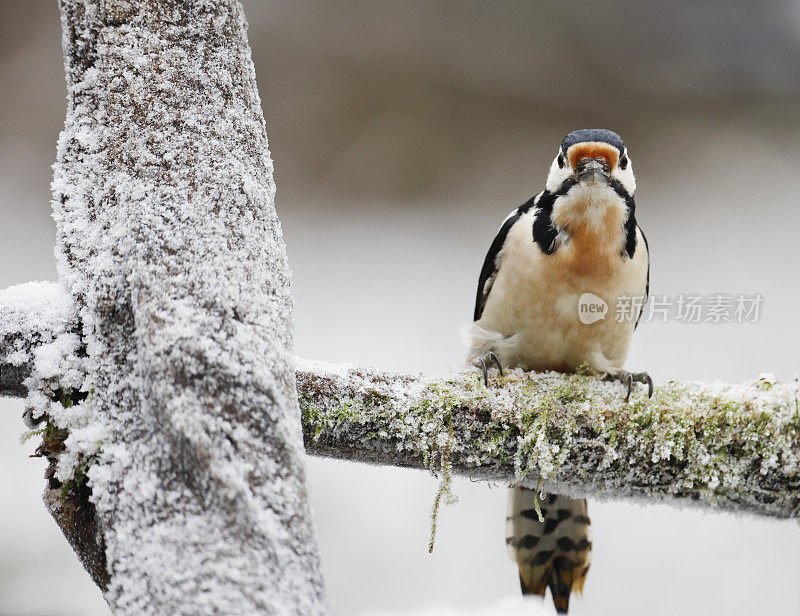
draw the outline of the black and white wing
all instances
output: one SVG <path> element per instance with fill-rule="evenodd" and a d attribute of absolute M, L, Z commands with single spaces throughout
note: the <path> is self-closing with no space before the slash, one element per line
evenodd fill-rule
<path fill-rule="evenodd" d="M 646 284 L 644 298 L 641 309 L 635 323 L 634 329 L 637 328 L 645 307 L 649 299 L 650 281 L 650 259 L 649 244 L 643 230 L 637 224 L 636 226 L 644 241 L 644 246 L 646 253 L 647 263 Z"/>
<path fill-rule="evenodd" d="M 478 321 L 481 317 L 499 268 L 502 253 L 509 231 L 522 215 L 532 208 L 543 193 L 540 193 L 515 210 L 505 219 L 491 244 L 484 261 L 479 277 L 474 312 L 474 321 Z"/>

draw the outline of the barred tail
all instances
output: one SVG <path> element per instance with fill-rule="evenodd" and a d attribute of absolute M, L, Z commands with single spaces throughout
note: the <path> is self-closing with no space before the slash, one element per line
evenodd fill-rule
<path fill-rule="evenodd" d="M 560 613 L 567 613 L 571 591 L 581 592 L 590 566 L 591 544 L 589 533 L 590 521 L 587 514 L 587 504 L 585 499 L 572 499 L 557 495 L 550 495 L 541 500 L 540 507 L 544 522 L 539 522 L 534 503 L 535 492 L 526 488 L 517 487 L 509 489 L 506 523 L 506 542 L 509 555 L 518 565 L 522 593 L 544 596 L 546 588 L 550 588 L 556 610 Z"/>

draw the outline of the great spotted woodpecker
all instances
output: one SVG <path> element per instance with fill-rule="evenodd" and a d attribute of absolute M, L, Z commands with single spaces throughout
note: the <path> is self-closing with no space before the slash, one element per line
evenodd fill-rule
<path fill-rule="evenodd" d="M 547 178 L 545 189 L 508 215 L 492 243 L 480 273 L 473 322 L 466 330 L 470 349 L 467 361 L 479 367 L 488 386 L 487 365 L 496 365 L 502 375 L 503 367 L 519 367 L 527 370 L 572 372 L 584 364 L 609 379 L 625 383 L 629 398 L 634 381 L 645 384 L 651 396 L 654 384 L 647 373 L 629 373 L 623 368 L 641 310 L 631 319 L 606 318 L 587 320 L 580 315 L 582 297 L 591 297 L 612 307 L 623 297 L 639 299 L 637 306 L 643 306 L 649 292 L 649 252 L 647 242 L 636 221 L 634 195 L 636 184 L 628 151 L 619 134 L 603 129 L 584 129 L 569 133 L 562 141 Z M 551 494 L 541 505 L 544 522 L 539 522 L 531 489 L 510 488 L 505 537 L 511 558 L 518 563 L 522 593 L 543 595 L 549 586 L 557 611 L 567 613 L 571 591 L 581 591 L 589 568 L 591 549 L 586 501 Z"/>

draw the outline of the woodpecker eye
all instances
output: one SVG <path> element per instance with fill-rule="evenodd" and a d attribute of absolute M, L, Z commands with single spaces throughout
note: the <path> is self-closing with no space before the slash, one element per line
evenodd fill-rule
<path fill-rule="evenodd" d="M 557 158 L 557 163 L 559 167 L 559 168 L 563 169 L 565 165 L 565 161 L 563 155 L 559 154 Z"/>
<path fill-rule="evenodd" d="M 622 156 L 619 162 L 619 165 L 620 169 L 624 170 L 627 168 L 628 164 L 628 159 L 626 156 Z"/>

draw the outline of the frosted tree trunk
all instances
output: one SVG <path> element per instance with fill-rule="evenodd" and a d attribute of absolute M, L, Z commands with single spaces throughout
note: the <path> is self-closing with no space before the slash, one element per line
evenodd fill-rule
<path fill-rule="evenodd" d="M 302 439 L 292 351 L 292 304 L 285 248 L 275 210 L 272 165 L 241 4 L 233 0 L 60 0 L 69 105 L 65 129 L 60 138 L 53 186 L 59 276 L 75 305 L 81 328 L 73 349 L 83 355 L 83 383 L 71 393 L 59 388 L 53 422 L 60 425 L 65 411 L 81 416 L 81 428 L 70 432 L 54 475 L 63 483 L 61 499 L 49 498 L 57 518 L 75 490 L 88 488 L 96 522 L 94 558 L 104 558 L 107 578 L 106 598 L 115 614 L 325 614 L 316 537 L 306 501 Z M 79 551 L 87 546 L 86 537 L 71 536 L 67 535 Z"/>

